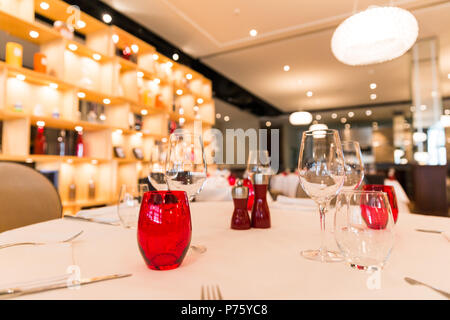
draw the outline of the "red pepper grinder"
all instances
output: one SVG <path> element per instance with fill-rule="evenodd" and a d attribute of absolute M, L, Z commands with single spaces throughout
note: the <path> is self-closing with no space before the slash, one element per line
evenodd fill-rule
<path fill-rule="evenodd" d="M 238 230 L 245 230 L 251 228 L 251 224 L 247 208 L 248 188 L 244 186 L 242 180 L 238 179 L 235 185 L 232 189 L 232 195 L 234 204 L 234 208 L 233 215 L 231 221 L 231 228 Z"/>
<path fill-rule="evenodd" d="M 271 224 L 270 219 L 270 213 L 266 198 L 268 186 L 270 175 L 265 174 L 261 173 L 255 173 L 252 178 L 253 182 L 253 186 L 255 193 L 253 206 L 252 211 L 251 220 L 253 228 L 270 228 Z"/>
<path fill-rule="evenodd" d="M 247 210 L 251 211 L 253 207 L 254 197 L 254 191 L 252 183 L 250 179 L 249 178 L 245 178 L 243 182 L 243 185 L 249 188 L 249 193 L 247 205 Z"/>

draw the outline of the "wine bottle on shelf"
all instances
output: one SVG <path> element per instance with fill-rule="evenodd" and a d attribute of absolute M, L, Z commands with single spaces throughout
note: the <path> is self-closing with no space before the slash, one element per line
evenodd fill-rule
<path fill-rule="evenodd" d="M 72 176 L 72 180 L 69 186 L 69 191 L 68 195 L 69 201 L 75 201 L 76 199 L 76 185 L 73 177 Z"/>
<path fill-rule="evenodd" d="M 66 134 L 65 130 L 61 130 L 59 134 L 57 139 L 58 143 L 58 153 L 60 156 L 64 156 L 65 155 L 66 139 Z"/>
<path fill-rule="evenodd" d="M 34 153 L 37 154 L 46 154 L 47 144 L 44 132 L 44 126 L 38 126 L 37 129 L 37 133 L 35 137 L 34 146 Z"/>
<path fill-rule="evenodd" d="M 91 200 L 95 199 L 96 188 L 94 179 L 91 178 L 89 181 L 88 186 L 88 198 Z"/>
<path fill-rule="evenodd" d="M 84 155 L 84 144 L 82 134 L 83 136 L 83 131 L 79 131 L 77 132 L 78 134 L 76 144 L 76 156 L 79 157 L 83 157 Z"/>

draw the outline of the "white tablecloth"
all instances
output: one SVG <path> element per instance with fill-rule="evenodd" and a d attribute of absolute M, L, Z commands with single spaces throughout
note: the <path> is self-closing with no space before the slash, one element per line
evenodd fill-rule
<path fill-rule="evenodd" d="M 225 299 L 442 299 L 440 295 L 425 287 L 408 285 L 403 279 L 406 275 L 450 292 L 450 242 L 440 234 L 420 233 L 413 229 L 420 228 L 450 231 L 450 219 L 400 213 L 396 229 L 396 244 L 387 265 L 381 274 L 381 289 L 369 289 L 366 284 L 369 276 L 366 272 L 352 269 L 344 263 L 326 264 L 303 259 L 298 252 L 303 249 L 316 249 L 319 244 L 319 217 L 315 210 L 294 210 L 272 209 L 272 228 L 237 231 L 229 228 L 232 211 L 232 202 L 202 202 L 191 204 L 193 227 L 192 244 L 201 244 L 207 246 L 207 252 L 202 254 L 190 250 L 180 268 L 168 271 L 154 271 L 147 268 L 138 250 L 135 230 L 95 223 L 68 219 L 61 219 L 33 225 L 0 234 L 0 244 L 26 240 L 61 239 L 80 230 L 85 232 L 71 244 L 14 247 L 0 250 L 0 287 L 7 283 L 63 274 L 69 265 L 79 265 L 82 278 L 117 273 L 132 273 L 132 277 L 83 286 L 79 290 L 67 289 L 46 292 L 22 297 L 22 299 L 199 299 L 201 284 L 219 284 Z M 328 221 L 332 221 L 330 213 Z"/>

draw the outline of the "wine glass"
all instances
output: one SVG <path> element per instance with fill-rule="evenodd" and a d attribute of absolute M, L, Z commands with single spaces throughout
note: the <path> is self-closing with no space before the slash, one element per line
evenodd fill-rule
<path fill-rule="evenodd" d="M 392 213 L 387 196 L 384 192 L 376 191 L 343 191 L 337 196 L 335 219 L 334 223 L 335 229 L 335 236 L 336 242 L 344 257 L 351 267 L 362 270 L 376 270 L 381 269 L 386 262 L 391 252 L 394 241 L 394 222 Z"/>
<path fill-rule="evenodd" d="M 364 166 L 363 162 L 359 143 L 355 141 L 343 141 L 341 145 L 344 157 L 345 165 L 345 177 L 344 184 L 341 191 L 350 191 L 358 189 L 362 182 L 364 177 Z"/>
<path fill-rule="evenodd" d="M 166 180 L 165 171 L 165 166 L 167 155 L 167 144 L 162 143 L 158 143 L 152 148 L 151 161 L 150 168 L 148 178 L 153 187 L 157 190 L 167 190 L 168 188 Z"/>
<path fill-rule="evenodd" d="M 169 189 L 178 190 L 184 190 L 187 194 L 190 201 L 202 190 L 207 177 L 207 167 L 203 143 L 201 135 L 195 135 L 188 132 L 181 131 L 170 134 L 167 159 L 165 165 L 165 174 Z"/>
<path fill-rule="evenodd" d="M 363 190 L 368 191 L 377 191 L 386 193 L 386 194 L 388 198 L 392 213 L 394 221 L 394 223 L 396 223 L 398 216 L 399 209 L 398 208 L 397 200 L 394 188 L 392 186 L 384 185 L 367 184 L 363 186 Z"/>
<path fill-rule="evenodd" d="M 342 261 L 341 257 L 338 253 L 326 250 L 325 239 L 326 235 L 325 230 L 325 216 L 330 202 L 340 191 L 344 183 L 345 177 L 345 172 L 344 159 L 339 135 L 337 130 L 327 129 L 325 130 L 319 130 L 303 132 L 301 145 L 300 149 L 298 166 L 300 182 L 307 195 L 311 197 L 318 205 L 319 209 L 321 226 L 321 246 L 319 250 L 305 250 L 301 252 L 302 256 L 308 259 L 324 262 Z"/>
<path fill-rule="evenodd" d="M 246 173 L 251 180 L 252 175 L 256 173 L 271 174 L 272 172 L 270 164 L 270 159 L 269 154 L 267 150 L 250 150 L 249 153 L 247 164 L 247 168 Z"/>
<path fill-rule="evenodd" d="M 141 204 L 144 193 L 149 191 L 148 184 L 141 184 L 130 186 L 125 184 L 121 186 L 119 198 L 119 202 L 117 206 L 117 213 L 120 219 L 122 225 L 126 228 L 136 227 L 137 223 Z"/>

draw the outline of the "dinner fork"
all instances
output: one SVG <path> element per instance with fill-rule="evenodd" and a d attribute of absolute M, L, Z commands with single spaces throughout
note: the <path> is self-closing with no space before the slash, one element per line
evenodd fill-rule
<path fill-rule="evenodd" d="M 439 293 L 444 296 L 448 299 L 450 299 L 450 293 L 448 293 L 442 290 L 436 288 L 432 286 L 419 281 L 408 277 L 405 277 L 404 280 L 411 285 L 422 285 L 427 287 Z"/>
<path fill-rule="evenodd" d="M 216 286 L 210 285 L 212 286 L 205 285 L 207 286 L 202 285 L 201 290 L 201 300 L 223 300 L 223 298 L 220 290 L 219 285 L 214 285 Z"/>
<path fill-rule="evenodd" d="M 30 245 L 44 245 L 54 243 L 65 243 L 69 242 L 73 240 L 79 236 L 83 233 L 83 230 L 81 230 L 81 231 L 74 235 L 64 240 L 53 242 L 24 242 L 12 243 L 8 244 L 0 245 L 0 249 L 2 249 L 15 246 Z"/>

